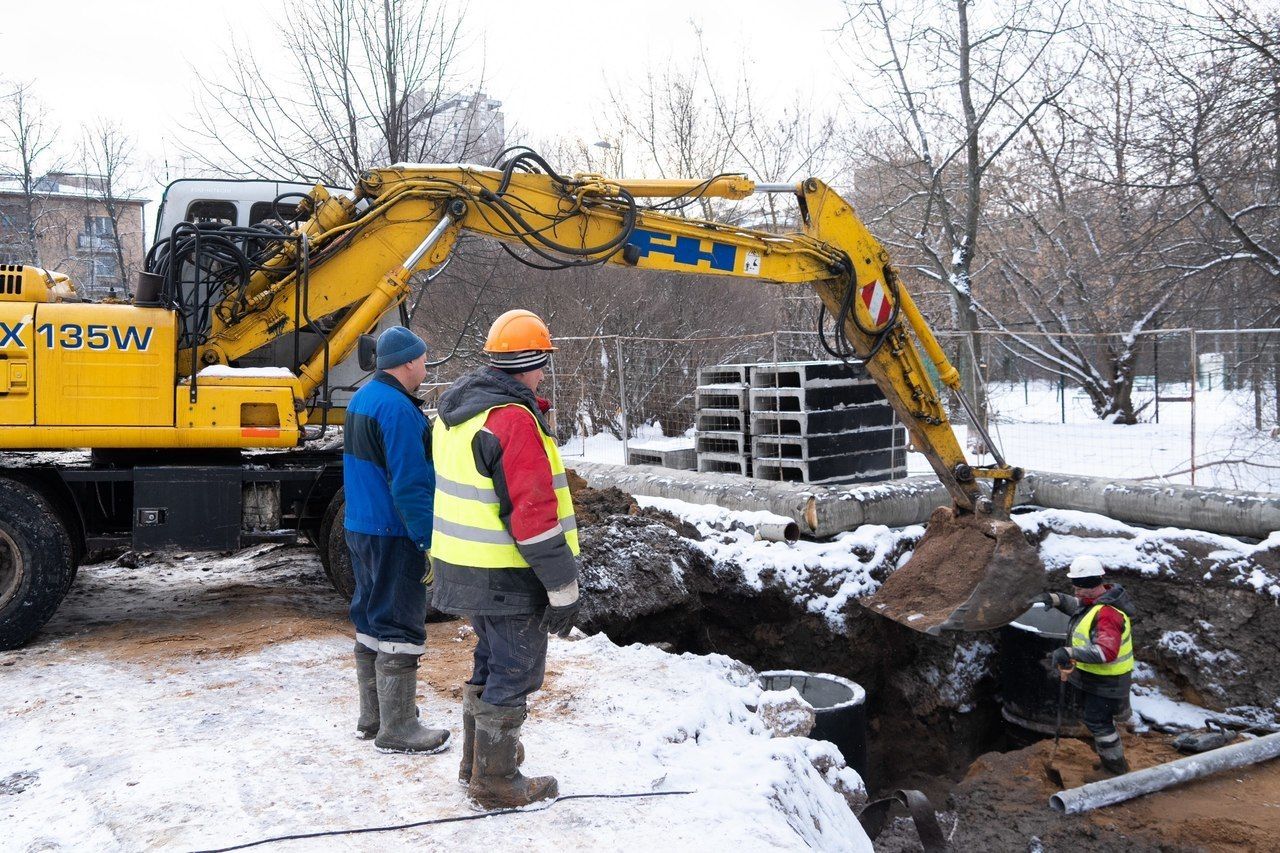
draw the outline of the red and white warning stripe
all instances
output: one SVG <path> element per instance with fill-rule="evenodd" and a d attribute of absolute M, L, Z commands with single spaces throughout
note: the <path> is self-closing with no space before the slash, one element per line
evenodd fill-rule
<path fill-rule="evenodd" d="M 878 327 L 884 325 L 889 319 L 892 309 L 892 305 L 882 284 L 878 281 L 874 281 L 860 288 L 860 297 L 870 316 L 874 325 Z"/>

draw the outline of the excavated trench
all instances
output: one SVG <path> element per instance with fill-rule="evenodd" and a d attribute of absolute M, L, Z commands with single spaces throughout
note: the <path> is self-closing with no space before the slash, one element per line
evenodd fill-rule
<path fill-rule="evenodd" d="M 717 566 L 689 541 L 700 538 L 696 528 L 663 511 L 638 508 L 629 495 L 611 488 L 602 490 L 582 489 L 574 496 L 582 527 L 584 612 L 580 623 L 587 632 L 604 631 L 614 642 L 661 644 L 676 652 L 721 653 L 742 661 L 759 671 L 789 669 L 829 673 L 857 681 L 868 692 L 868 789 L 872 795 L 905 787 L 921 788 L 932 797 L 942 797 L 978 755 L 1006 747 L 1007 740 L 986 659 L 995 651 L 989 638 L 969 634 L 940 639 L 923 635 L 853 604 L 842 627 L 798 606 L 781 585 L 758 590 L 735 581 L 733 572 Z"/>
<path fill-rule="evenodd" d="M 920 788 L 938 808 L 956 815 L 955 843 L 1003 849 L 1036 838 L 1057 840 L 1043 849 L 1074 849 L 1080 843 L 1113 850 L 1150 849 L 1154 839 L 1165 845 L 1161 821 L 1141 839 L 1097 820 L 1072 820 L 1049 812 L 1039 772 L 1009 769 L 1042 766 L 1037 737 L 1008 726 L 1001 718 L 997 692 L 995 634 L 925 636 L 849 602 L 835 622 L 802 604 L 806 592 L 832 593 L 830 578 L 807 590 L 765 573 L 757 586 L 747 584 L 739 567 L 715 563 L 693 540 L 701 538 L 696 528 L 662 511 L 638 507 L 630 496 L 616 489 L 592 490 L 579 486 L 578 503 L 582 534 L 583 629 L 606 632 L 615 642 L 661 644 L 675 651 L 727 654 L 759 670 L 792 669 L 830 673 L 857 681 L 868 693 L 868 791 L 873 797 L 900 788 Z M 1275 598 L 1240 578 L 1280 576 L 1280 546 L 1259 551 L 1244 560 L 1227 557 L 1212 537 L 1157 537 L 1131 543 L 1137 552 L 1150 554 L 1157 570 L 1125 573 L 1118 578 L 1140 604 L 1135 639 L 1140 655 L 1190 700 L 1215 710 L 1266 714 L 1280 707 L 1280 664 L 1273 652 L 1280 635 L 1280 611 Z M 1117 535 L 1064 527 L 1052 520 L 1027 535 L 1044 548 L 1051 537 Z M 900 824 L 877 842 L 877 850 L 913 849 L 914 832 Z M 1162 849 L 1196 849 L 1202 837 L 1214 838 L 1215 817 L 1206 836 L 1194 836 L 1192 844 L 1170 843 Z M 905 537 L 883 563 L 885 572 L 914 541 Z M 1159 745 L 1143 741 L 1134 747 L 1161 756 Z M 1051 574 L 1049 584 L 1065 588 L 1066 581 Z"/>

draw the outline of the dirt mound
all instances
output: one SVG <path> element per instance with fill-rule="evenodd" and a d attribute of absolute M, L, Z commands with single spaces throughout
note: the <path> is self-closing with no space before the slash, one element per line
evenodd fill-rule
<path fill-rule="evenodd" d="M 1048 798 L 1060 789 L 1047 779 L 1042 767 L 1052 751 L 1051 739 L 1020 750 L 981 756 L 953 792 L 947 807 L 954 812 L 955 826 L 951 838 L 952 850 L 1020 850 L 1069 851 L 1080 850 L 1119 851 L 1270 850 L 1280 829 L 1280 812 L 1273 804 L 1280 800 L 1280 762 L 1272 762 L 1218 775 L 1081 815 L 1063 816 L 1049 809 Z M 1064 739 L 1054 763 L 1061 770 L 1066 786 L 1076 786 L 1099 777 L 1091 767 L 1096 758 L 1085 741 Z M 1126 752 L 1134 769 L 1150 767 L 1180 757 L 1162 736 L 1125 736 Z M 897 825 L 876 841 L 877 851 L 918 850 L 911 828 Z M 1040 847 L 1028 847 L 1029 839 L 1038 839 Z"/>
<path fill-rule="evenodd" d="M 672 638 L 672 632 L 682 634 L 695 623 L 694 613 L 701 608 L 701 593 L 711 590 L 711 560 L 664 521 L 640 515 L 614 515 L 601 522 L 580 529 L 580 583 L 583 593 L 583 607 L 577 625 L 589 633 L 603 630 L 618 643 Z"/>
<path fill-rule="evenodd" d="M 1006 624 L 1023 611 L 1027 600 L 1043 587 L 1043 566 L 1017 526 L 1009 522 L 979 520 L 970 515 L 956 516 L 949 507 L 940 507 L 931 514 L 926 533 L 905 565 L 891 573 L 868 603 L 878 613 L 917 630 L 926 631 L 958 619 L 967 630 L 980 630 Z M 961 614 L 956 610 L 973 596 L 975 601 Z"/>

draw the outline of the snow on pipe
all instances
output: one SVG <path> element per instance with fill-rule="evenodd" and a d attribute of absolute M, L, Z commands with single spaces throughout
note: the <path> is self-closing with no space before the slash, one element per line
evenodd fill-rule
<path fill-rule="evenodd" d="M 1280 527 L 1280 495 L 1221 489 L 1212 489 L 1137 481 L 1034 472 L 1028 475 L 1032 501 L 1039 506 L 1055 509 L 1069 509 L 1098 513 L 1126 523 L 1160 527 L 1183 527 L 1226 535 L 1264 539 Z"/>
<path fill-rule="evenodd" d="M 1077 814 L 1151 793 L 1222 771 L 1250 765 L 1275 758 L 1280 755 L 1280 733 L 1230 745 L 1156 766 L 1059 792 L 1050 798 L 1050 807 L 1061 813 Z"/>
<path fill-rule="evenodd" d="M 926 522 L 934 509 L 951 503 L 948 492 L 935 477 L 927 475 L 862 486 L 821 486 L 746 479 L 737 475 L 580 461 L 573 461 L 570 466 L 595 485 L 613 485 L 631 494 L 678 499 L 701 504 L 716 504 L 732 510 L 766 510 L 793 519 L 807 535 L 824 538 L 868 523 L 899 527 Z M 1227 535 L 1264 539 L 1280 527 L 1280 496 L 1239 491 L 1150 484 L 1146 482 L 1029 472 L 1018 492 L 1017 504 L 1031 503 L 1047 508 L 1095 512 L 1129 524 L 1182 527 Z"/>

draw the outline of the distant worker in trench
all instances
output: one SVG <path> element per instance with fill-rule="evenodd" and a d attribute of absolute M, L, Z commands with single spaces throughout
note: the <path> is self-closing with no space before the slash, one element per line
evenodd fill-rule
<path fill-rule="evenodd" d="M 357 732 L 383 752 L 436 753 L 449 748 L 449 730 L 424 727 L 418 720 L 416 704 L 417 672 L 425 647 L 426 588 L 431 544 L 435 476 L 431 458 L 431 426 L 415 393 L 426 377 L 426 344 L 409 329 L 398 326 L 382 332 L 376 346 L 376 374 L 350 399 L 344 423 L 345 536 L 351 556 L 355 589 L 349 612 L 356 631 L 355 654 L 360 703 Z"/>
<path fill-rule="evenodd" d="M 432 433 L 437 480 L 434 505 L 433 604 L 437 609 L 469 618 L 477 637 L 472 676 L 463 687 L 463 750 L 458 775 L 473 802 L 486 809 L 517 807 L 558 796 L 558 783 L 552 776 L 525 777 L 518 770 L 525 754 L 519 735 L 527 713 L 527 697 L 543 685 L 549 633 L 568 637 L 579 609 L 577 526 L 565 468 L 547 417 L 550 403 L 535 395 L 554 347 L 546 324 L 534 313 L 515 309 L 500 316 L 490 327 L 484 350 L 490 363 L 457 380 L 441 397 Z"/>
<path fill-rule="evenodd" d="M 1093 737 L 1101 768 L 1114 775 L 1130 772 L 1115 719 L 1129 709 L 1129 695 L 1134 665 L 1132 635 L 1133 602 L 1122 586 L 1105 582 L 1105 570 L 1099 558 L 1083 554 L 1073 559 L 1067 573 L 1076 594 L 1044 593 L 1032 600 L 1032 604 L 1042 604 L 1056 608 L 1070 617 L 1068 635 L 1071 645 L 1054 650 L 1051 656 L 1052 663 L 1060 670 L 1070 669 L 1069 682 L 1083 694 L 1083 721 Z"/>

